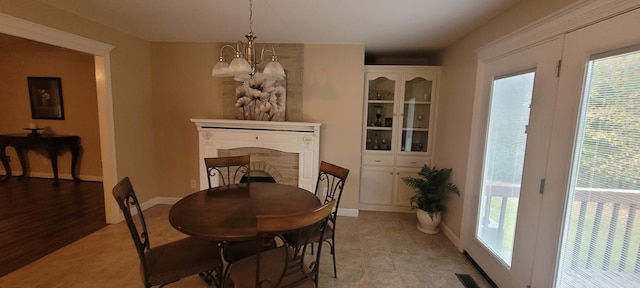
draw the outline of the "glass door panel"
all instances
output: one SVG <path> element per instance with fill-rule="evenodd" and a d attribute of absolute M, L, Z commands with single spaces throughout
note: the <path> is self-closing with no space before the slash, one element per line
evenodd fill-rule
<path fill-rule="evenodd" d="M 366 117 L 367 121 L 366 150 L 392 151 L 392 134 L 394 107 L 395 80 L 389 79 L 385 77 L 379 77 L 368 81 L 368 93 Z"/>
<path fill-rule="evenodd" d="M 487 143 L 485 154 L 485 163 L 483 168 L 482 191 L 480 209 L 477 225 L 476 237 L 498 257 L 507 267 L 511 267 L 515 231 L 517 218 L 527 139 L 526 129 L 529 122 L 530 108 L 533 93 L 534 71 L 502 78 L 493 81 L 493 88 L 491 96 Z"/>
<path fill-rule="evenodd" d="M 612 56 L 596 58 L 588 63 L 586 73 L 579 127 L 567 208 L 557 287 L 637 287 L 640 282 L 640 164 L 640 95 L 640 50 Z"/>
<path fill-rule="evenodd" d="M 403 109 L 403 114 L 401 142 L 401 151 L 408 152 L 428 152 L 429 131 L 431 104 L 431 98 L 433 91 L 433 81 L 425 79 L 422 77 L 417 77 L 404 82 Z"/>

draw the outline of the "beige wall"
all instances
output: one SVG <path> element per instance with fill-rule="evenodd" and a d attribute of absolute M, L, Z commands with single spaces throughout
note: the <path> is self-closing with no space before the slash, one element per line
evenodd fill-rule
<path fill-rule="evenodd" d="M 102 176 L 98 125 L 96 83 L 94 73 L 94 56 L 33 41 L 2 34 L 0 38 L 0 105 L 0 133 L 28 134 L 24 129 L 34 122 L 39 128 L 47 128 L 40 133 L 54 133 L 58 135 L 78 135 L 81 139 L 82 151 L 77 173 L 82 179 L 99 180 Z M 28 76 L 61 78 L 62 96 L 65 120 L 32 119 L 27 81 Z M 27 151 L 29 170 L 28 175 L 42 177 L 52 175 L 51 163 L 45 150 Z M 59 177 L 70 179 L 71 153 L 65 152 L 58 157 Z M 14 149 L 6 149 L 8 155 L 13 160 L 10 164 L 14 176 L 21 168 Z M 4 172 L 4 168 L 0 167 L 0 171 Z"/>
<path fill-rule="evenodd" d="M 523 0 L 507 11 L 445 49 L 442 55 L 442 78 L 441 93 L 438 111 L 435 164 L 440 167 L 453 167 L 453 181 L 461 190 L 462 197 L 458 198 L 452 197 L 443 223 L 459 238 L 461 230 L 463 202 L 467 190 L 465 186 L 473 101 L 475 86 L 477 63 L 477 58 L 474 51 L 484 45 L 518 29 L 559 9 L 573 2 L 572 0 Z"/>
<path fill-rule="evenodd" d="M 350 173 L 347 179 L 340 205 L 341 208 L 352 209 L 357 209 L 359 200 L 360 165 L 363 103 L 364 75 L 364 45 L 305 45 L 304 58 L 303 114 L 305 122 L 317 122 L 322 123 L 321 130 L 320 159 L 350 169 Z"/>
<path fill-rule="evenodd" d="M 197 131 L 190 118 L 203 118 L 226 119 L 225 113 L 233 102 L 224 101 L 223 97 L 234 97 L 222 93 L 223 79 L 210 77 L 211 69 L 217 60 L 219 45 L 203 43 L 151 43 L 152 78 L 153 82 L 153 106 L 155 137 L 155 146 L 158 188 L 158 196 L 167 197 L 182 197 L 198 189 L 190 187 L 190 181 L 199 179 L 199 163 Z M 301 96 L 288 93 L 287 104 L 291 101 L 302 104 L 296 109 L 286 111 L 303 116 L 299 121 L 322 123 L 321 134 L 321 159 L 351 169 L 341 207 L 354 209 L 358 208 L 359 175 L 363 82 L 363 69 L 364 47 L 359 45 L 304 45 L 304 77 Z"/>
<path fill-rule="evenodd" d="M 189 120 L 193 118 L 206 118 L 221 119 L 223 114 L 221 78 L 214 78 L 210 76 L 212 67 L 218 59 L 218 45 L 209 43 L 151 43 L 151 53 L 153 88 L 153 125 L 155 133 L 155 149 L 157 173 L 154 178 L 158 185 L 157 196 L 170 197 L 183 197 L 200 189 L 190 187 L 190 181 L 195 180 L 199 183 L 199 169 L 198 136 L 195 124 Z"/>
<path fill-rule="evenodd" d="M 117 178 L 121 180 L 125 176 L 130 176 L 141 201 L 146 201 L 156 196 L 154 126 L 153 126 L 151 82 L 150 43 L 108 28 L 85 19 L 51 7 L 34 0 L 0 0 L 0 12 L 9 15 L 84 37 L 115 46 L 110 55 L 113 104 L 113 111 L 116 151 Z"/>

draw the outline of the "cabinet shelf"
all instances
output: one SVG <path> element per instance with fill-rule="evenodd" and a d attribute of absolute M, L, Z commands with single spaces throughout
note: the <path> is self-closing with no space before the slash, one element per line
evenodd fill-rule
<path fill-rule="evenodd" d="M 388 127 L 374 126 L 367 126 L 368 131 L 369 130 L 373 130 L 388 131 L 392 131 L 392 127 Z"/>
<path fill-rule="evenodd" d="M 368 103 L 371 104 L 393 104 L 394 102 L 394 100 L 368 100 Z"/>
<path fill-rule="evenodd" d="M 401 130 L 405 131 L 422 132 L 428 132 L 429 130 L 429 128 L 404 128 Z"/>

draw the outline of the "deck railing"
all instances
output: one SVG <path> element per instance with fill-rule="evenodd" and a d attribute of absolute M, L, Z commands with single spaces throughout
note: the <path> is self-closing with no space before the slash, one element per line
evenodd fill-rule
<path fill-rule="evenodd" d="M 631 273 L 638 275 L 640 269 L 640 190 L 625 190 L 582 188 L 577 188 L 572 208 L 574 219 L 583 219 L 575 223 L 571 223 L 568 231 L 565 255 L 565 269 Z M 509 205 L 517 205 L 520 187 L 516 185 L 491 185 L 486 191 L 485 211 L 490 211 L 492 217 L 487 217 L 480 230 L 484 240 L 492 242 L 495 249 L 511 249 L 513 227 L 505 224 L 509 216 L 507 211 L 513 211 Z"/>
<path fill-rule="evenodd" d="M 566 259 L 570 259 L 569 264 L 570 269 L 592 269 L 613 272 L 627 272 L 640 273 L 640 220 L 638 216 L 640 201 L 640 190 L 625 190 L 582 188 L 576 189 L 573 207 L 574 218 L 583 220 L 571 224 L 567 246 Z"/>

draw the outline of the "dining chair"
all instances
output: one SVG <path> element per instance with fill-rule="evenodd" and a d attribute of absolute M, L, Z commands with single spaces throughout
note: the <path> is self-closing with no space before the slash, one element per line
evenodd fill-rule
<path fill-rule="evenodd" d="M 212 180 L 216 179 L 219 181 L 217 186 L 221 186 L 240 183 L 241 181 L 250 182 L 250 155 L 244 155 L 240 156 L 216 157 L 204 158 L 208 179 L 209 188 L 212 188 L 214 183 Z"/>
<path fill-rule="evenodd" d="M 314 258 L 309 264 L 305 263 L 305 257 L 307 248 L 314 234 L 325 235 L 321 232 L 326 228 L 328 218 L 332 212 L 337 201 L 333 200 L 313 210 L 307 212 L 285 215 L 256 215 L 257 229 L 257 238 L 255 242 L 258 248 L 265 241 L 270 241 L 275 238 L 280 245 L 277 248 L 261 252 L 233 263 L 229 271 L 230 280 L 236 288 L 258 287 L 262 288 L 299 287 L 318 287 L 318 270 L 322 247 L 319 244 Z M 295 241 L 290 241 L 284 236 L 293 234 Z"/>
<path fill-rule="evenodd" d="M 250 171 L 250 155 L 244 155 L 240 156 L 214 157 L 204 158 L 207 171 L 209 188 L 214 188 L 212 178 L 218 177 L 220 186 L 241 183 L 248 183 L 252 182 Z M 229 264 L 233 263 L 241 259 L 257 253 L 256 247 L 253 241 L 229 241 L 221 243 L 223 259 Z M 261 251 L 275 248 L 275 243 L 266 243 L 264 247 L 261 247 Z M 227 279 L 229 265 L 227 265 L 223 273 L 223 279 Z"/>
<path fill-rule="evenodd" d="M 315 195 L 321 199 L 324 199 L 323 203 L 327 203 L 336 199 L 336 205 L 329 218 L 327 228 L 323 231 L 324 235 L 314 235 L 314 236 L 311 242 L 313 247 L 313 243 L 318 243 L 322 245 L 323 241 L 329 244 L 331 249 L 330 252 L 332 256 L 333 260 L 334 278 L 337 278 L 337 274 L 335 254 L 335 232 L 337 217 L 337 213 L 342 193 L 347 177 L 349 173 L 349 169 L 344 168 L 324 161 L 322 161 L 320 167 L 315 190 Z"/>
<path fill-rule="evenodd" d="M 221 288 L 222 270 L 222 262 L 219 245 L 215 242 L 193 237 L 189 237 L 155 247 L 150 246 L 149 236 L 145 220 L 140 205 L 129 178 L 125 176 L 113 189 L 112 193 L 124 215 L 140 260 L 140 268 L 145 287 L 160 286 L 175 282 L 185 277 L 197 274 L 209 285 L 214 285 Z M 138 217 L 134 218 L 137 212 Z"/>

